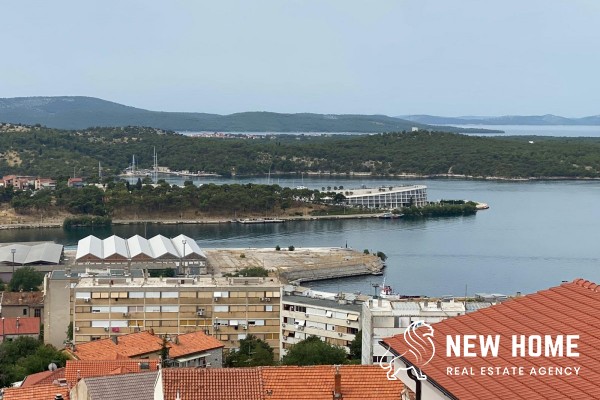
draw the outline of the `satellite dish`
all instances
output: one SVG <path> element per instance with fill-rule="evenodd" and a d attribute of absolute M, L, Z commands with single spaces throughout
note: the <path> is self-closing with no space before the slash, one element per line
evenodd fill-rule
<path fill-rule="evenodd" d="M 54 371 L 57 370 L 57 365 L 54 363 L 50 363 L 48 366 L 48 370 L 50 371 Z"/>

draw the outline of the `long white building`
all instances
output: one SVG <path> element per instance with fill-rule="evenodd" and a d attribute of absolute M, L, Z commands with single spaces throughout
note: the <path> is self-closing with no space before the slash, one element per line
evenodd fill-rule
<path fill-rule="evenodd" d="M 389 186 L 385 187 L 339 190 L 335 192 L 343 194 L 346 198 L 346 204 L 353 206 L 361 206 L 367 208 L 400 209 L 398 208 L 413 206 L 421 207 L 427 204 L 427 187 L 423 185 L 412 185 L 408 186 Z"/>

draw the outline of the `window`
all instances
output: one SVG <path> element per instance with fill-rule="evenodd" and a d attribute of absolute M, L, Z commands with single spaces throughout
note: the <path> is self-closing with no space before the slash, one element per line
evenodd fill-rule
<path fill-rule="evenodd" d="M 273 311 L 273 306 L 271 305 L 266 305 L 265 307 L 265 311 L 269 312 Z"/>
<path fill-rule="evenodd" d="M 36 317 L 40 318 L 41 316 L 41 309 L 35 309 L 34 312 L 34 317 Z"/>
<path fill-rule="evenodd" d="M 160 292 L 146 292 L 146 298 L 160 298 Z"/>
<path fill-rule="evenodd" d="M 23 308 L 23 315 L 26 316 L 27 316 L 27 308 Z"/>
<path fill-rule="evenodd" d="M 213 307 L 213 311 L 216 312 L 229 312 L 229 306 L 225 305 L 216 305 L 214 306 Z"/>
<path fill-rule="evenodd" d="M 129 292 L 129 298 L 144 298 L 144 292 Z"/>
<path fill-rule="evenodd" d="M 161 297 L 164 298 L 178 298 L 178 292 L 168 292 L 164 291 L 166 292 L 162 292 Z"/>
<path fill-rule="evenodd" d="M 75 298 L 78 299 L 92 298 L 91 297 L 91 293 L 89 292 L 78 292 L 75 294 Z"/>
<path fill-rule="evenodd" d="M 177 312 L 179 311 L 179 307 L 176 305 L 172 306 L 162 306 L 161 309 L 162 312 Z"/>

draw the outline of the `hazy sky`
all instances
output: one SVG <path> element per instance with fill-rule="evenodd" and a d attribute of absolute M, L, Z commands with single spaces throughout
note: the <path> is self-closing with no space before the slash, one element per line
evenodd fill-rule
<path fill-rule="evenodd" d="M 0 44 L 0 97 L 47 95 L 86 95 L 153 110 L 228 113 L 259 110 L 284 112 L 353 113 L 398 115 L 422 113 L 444 115 L 558 114 L 568 116 L 600 115 L 600 0 L 463 0 L 327 1 L 245 0 L 185 1 L 119 0 L 33 1 L 21 0 L 0 2 Z"/>

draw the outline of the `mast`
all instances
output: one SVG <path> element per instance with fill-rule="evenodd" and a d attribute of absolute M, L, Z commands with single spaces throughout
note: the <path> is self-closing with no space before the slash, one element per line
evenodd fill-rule
<path fill-rule="evenodd" d="M 156 147 L 154 147 L 153 154 L 153 181 L 156 185 L 157 181 L 157 175 L 158 169 L 157 158 Z"/>

